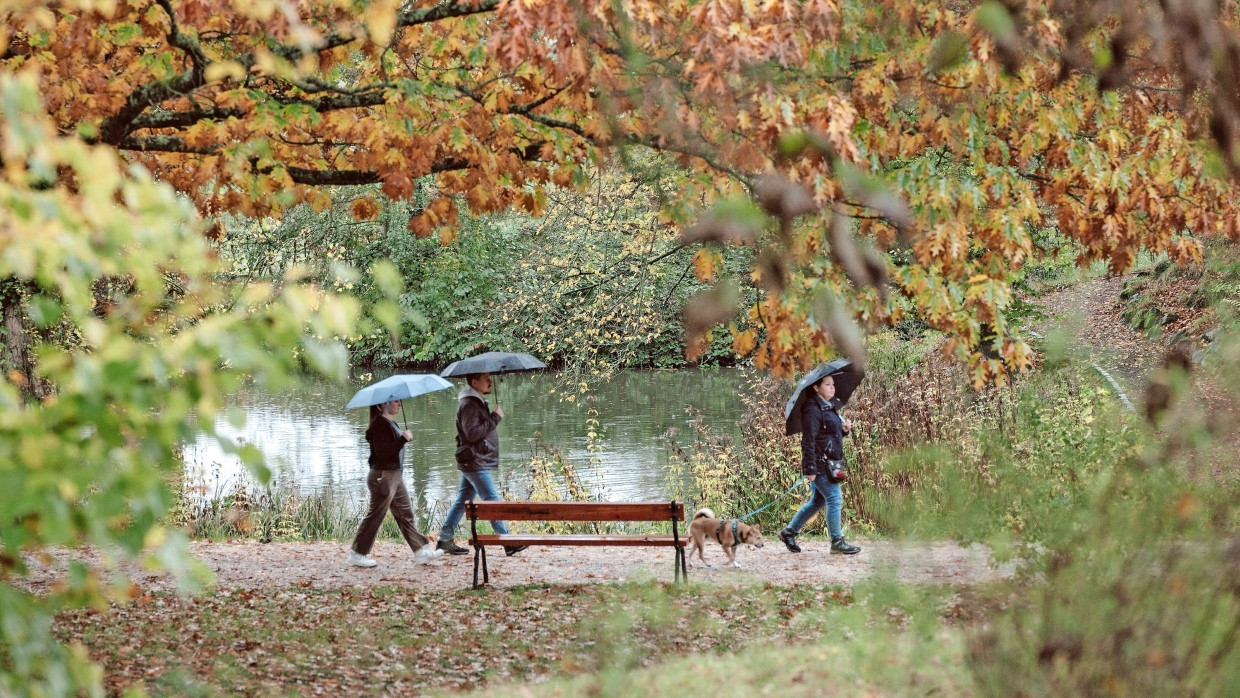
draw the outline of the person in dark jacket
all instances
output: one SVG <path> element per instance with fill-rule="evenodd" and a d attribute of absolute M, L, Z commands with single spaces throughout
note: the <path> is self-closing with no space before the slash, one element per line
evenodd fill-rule
<path fill-rule="evenodd" d="M 828 476 L 831 460 L 841 464 L 844 456 L 842 445 L 843 436 L 851 431 L 851 421 L 840 417 L 838 410 L 839 404 L 833 400 L 835 393 L 834 379 L 828 374 L 812 386 L 813 393 L 802 406 L 802 472 L 813 488 L 812 497 L 794 516 L 791 522 L 777 534 L 791 552 L 798 553 L 802 550 L 795 540 L 803 525 L 825 506 L 827 510 L 827 524 L 831 539 L 831 553 L 850 554 L 860 553 L 860 548 L 848 543 L 843 536 L 841 523 L 842 493 L 839 482 L 831 482 Z"/>
<path fill-rule="evenodd" d="M 467 555 L 469 550 L 455 543 L 454 532 L 464 515 L 466 503 L 479 496 L 485 501 L 498 501 L 500 497 L 493 475 L 499 465 L 499 445 L 497 428 L 505 413 L 498 404 L 492 411 L 485 398 L 492 392 L 493 380 L 489 373 L 466 375 L 467 387 L 460 392 L 456 417 L 457 445 L 468 447 L 463 461 L 458 457 L 458 468 L 462 474 L 456 500 L 448 512 L 439 537 L 438 550 L 455 555 Z M 491 521 L 492 529 L 500 535 L 510 532 L 503 521 Z M 513 555 L 529 546 L 504 546 L 506 555 Z"/>
<path fill-rule="evenodd" d="M 443 554 L 415 527 L 412 504 L 403 480 L 402 468 L 404 447 L 413 438 L 411 432 L 397 425 L 394 418 L 401 408 L 401 401 L 395 400 L 371 407 L 371 418 L 365 436 L 370 448 L 367 484 L 370 497 L 368 511 L 361 523 L 350 550 L 349 564 L 361 567 L 373 567 L 378 563 L 369 555 L 380 527 L 388 511 L 392 513 L 404 538 L 414 552 L 416 561 L 426 562 Z"/>

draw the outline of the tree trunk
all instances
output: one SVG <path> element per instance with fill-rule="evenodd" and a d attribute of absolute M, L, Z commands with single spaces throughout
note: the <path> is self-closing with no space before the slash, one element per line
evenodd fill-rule
<path fill-rule="evenodd" d="M 44 392 L 34 373 L 34 363 L 30 348 L 30 335 L 24 306 L 21 282 L 12 277 L 0 279 L 0 319 L 4 337 L 0 365 L 9 379 L 17 385 L 24 398 L 41 398 Z"/>

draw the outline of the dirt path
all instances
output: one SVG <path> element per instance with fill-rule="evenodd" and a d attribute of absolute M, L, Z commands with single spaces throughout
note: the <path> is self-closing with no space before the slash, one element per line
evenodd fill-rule
<path fill-rule="evenodd" d="M 1045 336 L 1064 329 L 1071 333 L 1076 347 L 1085 352 L 1089 359 L 1116 379 L 1128 398 L 1136 404 L 1148 380 L 1148 373 L 1165 352 L 1162 345 L 1130 327 L 1120 319 L 1119 293 L 1127 276 L 1113 276 L 1089 281 L 1051 293 L 1036 301 L 1045 309 L 1048 318 L 1034 326 L 1035 331 Z"/>
<path fill-rule="evenodd" d="M 717 546 L 707 548 L 706 557 L 715 567 L 690 566 L 689 579 L 727 585 L 766 583 L 778 585 L 807 584 L 849 587 L 865 579 L 890 572 L 898 582 L 929 585 L 970 585 L 1009 577 L 1014 566 L 991 567 L 987 550 L 978 546 L 964 547 L 948 542 L 913 543 L 857 540 L 864 550 L 856 556 L 831 555 L 826 541 L 802 541 L 803 553 L 791 554 L 777 540 L 759 549 L 744 547 L 738 553 L 741 569 L 724 566 L 727 561 Z M 431 592 L 466 589 L 472 584 L 473 556 L 443 556 L 427 564 L 416 564 L 410 551 L 400 543 L 379 541 L 373 553 L 380 565 L 365 570 L 346 565 L 347 543 L 326 542 L 310 543 L 197 542 L 191 545 L 192 554 L 211 568 L 221 589 L 237 589 L 305 587 L 324 588 L 412 585 Z M 500 588 L 532 584 L 571 584 L 673 579 L 673 554 L 666 549 L 586 547 L 582 548 L 536 546 L 513 557 L 505 557 L 496 548 L 489 557 L 492 586 Z M 60 578 L 70 558 L 97 565 L 99 556 L 60 549 L 43 560 L 29 560 L 32 568 L 26 585 L 33 591 L 45 590 Z M 175 585 L 169 576 L 129 567 L 124 570 L 142 590 L 173 590 Z"/>

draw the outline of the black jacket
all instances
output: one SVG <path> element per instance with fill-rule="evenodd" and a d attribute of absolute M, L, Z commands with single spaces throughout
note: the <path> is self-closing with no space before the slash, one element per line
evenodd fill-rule
<path fill-rule="evenodd" d="M 804 475 L 824 475 L 828 472 L 826 465 L 823 461 L 824 457 L 831 460 L 843 460 L 842 440 L 843 436 L 843 421 L 837 412 L 838 404 L 833 400 L 828 402 L 813 394 L 803 405 L 802 418 L 802 471 Z"/>
<path fill-rule="evenodd" d="M 466 463 L 458 463 L 458 469 L 467 472 L 474 472 L 497 469 L 499 462 L 499 443 L 497 427 L 502 419 L 490 409 L 483 400 L 476 395 L 462 395 L 459 399 L 456 421 L 457 435 L 457 443 L 469 445 L 474 455 L 473 461 Z"/>
<path fill-rule="evenodd" d="M 371 468 L 383 470 L 400 470 L 402 463 L 402 452 L 407 441 L 404 436 L 390 420 L 380 415 L 371 421 L 365 433 L 366 438 L 371 450 L 368 462 Z"/>

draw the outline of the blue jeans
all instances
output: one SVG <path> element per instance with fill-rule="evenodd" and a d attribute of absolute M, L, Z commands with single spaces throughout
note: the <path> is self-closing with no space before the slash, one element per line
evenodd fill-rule
<path fill-rule="evenodd" d="M 440 532 L 440 541 L 453 541 L 455 530 L 464 516 L 466 503 L 479 496 L 485 501 L 499 501 L 500 497 L 490 470 L 483 470 L 475 472 L 463 472 L 456 500 L 448 512 L 443 526 Z M 503 521 L 490 521 L 491 525 L 494 531 L 499 534 L 507 534 L 509 531 Z"/>
<path fill-rule="evenodd" d="M 795 535 L 799 533 L 802 527 L 819 511 L 826 505 L 828 530 L 833 541 L 842 538 L 841 515 L 843 497 L 839 483 L 831 483 L 825 475 L 817 475 L 811 484 L 813 488 L 813 493 L 811 498 L 794 516 L 787 529 Z"/>

